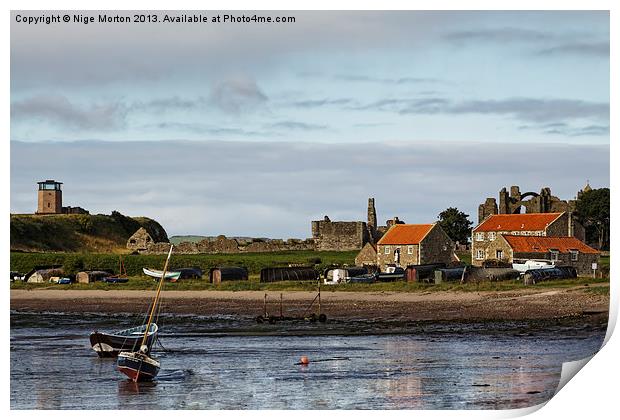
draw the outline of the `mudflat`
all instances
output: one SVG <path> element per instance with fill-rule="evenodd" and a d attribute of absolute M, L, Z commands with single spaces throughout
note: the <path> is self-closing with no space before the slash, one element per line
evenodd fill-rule
<path fill-rule="evenodd" d="M 586 285 L 566 288 L 536 288 L 497 292 L 491 291 L 470 292 L 444 291 L 420 292 L 349 292 L 333 291 L 321 293 L 321 311 L 331 318 L 372 320 L 433 321 L 511 320 L 546 319 L 580 316 L 592 316 L 606 321 L 609 307 L 609 296 L 589 292 Z M 242 316 L 256 316 L 264 312 L 265 293 L 267 297 L 267 312 L 274 315 L 280 315 L 280 299 L 282 299 L 282 312 L 284 316 L 297 316 L 318 311 L 317 300 L 310 306 L 317 292 L 293 291 L 280 292 L 248 291 L 204 291 L 163 291 L 163 312 L 183 314 Z M 131 290 L 76 290 L 16 289 L 11 291 L 10 305 L 12 310 L 41 312 L 46 311 L 72 313 L 140 313 L 153 299 L 153 291 Z"/>

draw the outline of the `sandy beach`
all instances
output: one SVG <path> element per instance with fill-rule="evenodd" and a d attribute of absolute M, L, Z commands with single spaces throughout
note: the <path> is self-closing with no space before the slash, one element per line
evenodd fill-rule
<path fill-rule="evenodd" d="M 500 320 L 549 319 L 562 317 L 591 316 L 606 320 L 609 306 L 609 296 L 587 292 L 589 285 L 567 288 L 531 289 L 501 292 L 430 292 L 414 293 L 392 292 L 321 292 L 321 311 L 331 318 L 346 319 L 421 321 L 467 320 Z M 118 290 L 55 290 L 35 289 L 31 290 L 11 290 L 11 309 L 20 311 L 82 313 L 136 313 L 148 306 L 153 296 L 152 291 Z M 169 291 L 163 293 L 164 311 L 170 313 L 208 315 L 255 316 L 263 313 L 265 291 Z M 282 293 L 283 316 L 299 316 L 305 311 L 316 296 L 315 292 L 292 291 Z M 280 315 L 280 292 L 267 292 L 267 310 L 270 314 Z M 313 310 L 317 311 L 316 300 Z"/>

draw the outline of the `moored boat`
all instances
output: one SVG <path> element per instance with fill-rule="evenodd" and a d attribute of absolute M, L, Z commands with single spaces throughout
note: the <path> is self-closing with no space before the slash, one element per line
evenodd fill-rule
<path fill-rule="evenodd" d="M 154 322 L 154 317 L 158 308 L 158 304 L 165 277 L 166 279 L 168 265 L 173 248 L 171 244 L 170 249 L 160 276 L 156 293 L 148 315 L 148 319 L 144 333 L 138 351 L 123 351 L 119 353 L 117 361 L 117 369 L 135 382 L 144 381 L 149 381 L 155 378 L 160 369 L 160 362 L 152 357 L 148 352 L 148 346 L 146 345 L 148 340 L 148 332 L 151 326 Z"/>
<path fill-rule="evenodd" d="M 118 357 L 118 369 L 127 376 L 134 382 L 149 381 L 154 379 L 157 375 L 160 369 L 160 363 L 156 360 L 152 358 L 144 352 L 139 351 L 137 352 L 121 352 Z"/>
<path fill-rule="evenodd" d="M 90 341 L 92 349 L 101 357 L 116 357 L 122 351 L 134 351 L 139 349 L 146 329 L 146 325 L 143 325 L 111 333 L 107 333 L 95 331 L 90 334 Z M 148 354 L 157 337 L 158 327 L 154 322 L 149 327 L 146 343 Z"/>

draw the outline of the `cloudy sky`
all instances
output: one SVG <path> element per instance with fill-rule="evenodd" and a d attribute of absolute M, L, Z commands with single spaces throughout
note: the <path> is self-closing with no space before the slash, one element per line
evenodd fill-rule
<path fill-rule="evenodd" d="M 594 187 L 609 186 L 609 16 L 607 12 L 266 12 L 261 15 L 295 16 L 295 23 L 261 24 L 98 24 L 63 23 L 31 25 L 17 21 L 17 17 L 52 15 L 64 12 L 11 12 L 11 212 L 33 212 L 36 207 L 36 182 L 50 177 L 64 182 L 64 205 L 79 205 L 99 214 L 116 210 L 128 215 L 144 215 L 158 219 L 170 234 L 216 234 L 303 238 L 310 236 L 310 220 L 327 214 L 334 220 L 364 220 L 367 197 L 375 196 L 380 221 L 396 215 L 411 223 L 431 222 L 447 206 L 457 206 L 477 219 L 477 205 L 504 186 L 521 185 L 522 189 L 539 191 L 545 185 L 563 199 L 572 198 L 588 179 Z"/>

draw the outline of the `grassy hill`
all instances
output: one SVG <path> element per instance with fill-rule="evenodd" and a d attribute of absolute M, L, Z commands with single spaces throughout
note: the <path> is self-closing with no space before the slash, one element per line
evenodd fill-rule
<path fill-rule="evenodd" d="M 92 215 L 86 214 L 64 215 L 10 215 L 10 247 L 12 251 L 39 252 L 126 252 L 126 243 L 129 237 L 141 227 L 146 228 L 156 242 L 167 241 L 167 234 L 161 225 L 154 220 L 144 217 L 128 217 L 114 211 L 111 215 Z"/>

